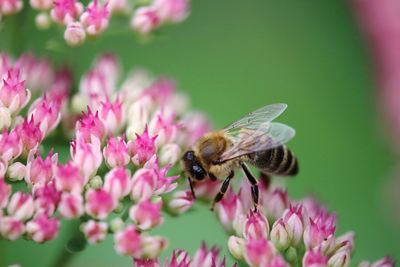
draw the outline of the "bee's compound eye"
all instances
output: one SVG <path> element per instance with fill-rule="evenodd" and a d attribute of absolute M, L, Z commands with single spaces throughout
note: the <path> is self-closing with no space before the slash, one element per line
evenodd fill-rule
<path fill-rule="evenodd" d="M 195 159 L 194 152 L 190 150 L 191 151 L 187 151 L 184 155 L 183 158 L 187 160 L 193 161 Z"/>
<path fill-rule="evenodd" d="M 206 173 L 205 173 L 204 169 L 197 164 L 194 164 L 192 167 L 193 172 L 194 176 L 195 179 L 198 180 L 202 180 L 206 177 Z"/>

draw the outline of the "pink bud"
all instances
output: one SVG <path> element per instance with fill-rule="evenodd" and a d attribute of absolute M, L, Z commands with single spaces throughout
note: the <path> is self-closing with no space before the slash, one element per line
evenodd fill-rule
<path fill-rule="evenodd" d="M 179 143 L 185 146 L 191 147 L 197 140 L 211 130 L 211 126 L 205 115 L 201 113 L 197 112 L 193 112 L 186 115 L 180 120 L 180 124 L 183 125 L 183 129 L 177 133 L 181 135 L 179 138 Z"/>
<path fill-rule="evenodd" d="M 174 143 L 170 143 L 161 147 L 160 156 L 160 162 L 162 165 L 166 165 L 170 164 L 173 165 L 176 163 L 177 163 L 181 156 L 181 151 L 180 146 Z"/>
<path fill-rule="evenodd" d="M 142 165 L 147 161 L 155 154 L 156 150 L 155 141 L 157 137 L 158 136 L 154 136 L 150 137 L 148 132 L 148 128 L 146 127 L 144 131 L 141 135 L 136 134 L 136 140 L 134 141 L 130 141 L 128 144 L 129 149 L 132 156 L 132 160 L 135 165 Z"/>
<path fill-rule="evenodd" d="M 336 227 L 336 216 L 333 214 L 331 215 L 325 212 L 321 212 L 314 220 L 310 218 L 310 223 L 306 227 L 304 233 L 304 242 L 307 248 L 313 248 L 321 246 L 323 252 L 328 252 L 334 245 L 334 235 Z"/>
<path fill-rule="evenodd" d="M 50 182 L 42 186 L 37 187 L 34 191 L 34 196 L 35 200 L 34 200 L 36 208 L 36 212 L 44 213 L 45 214 L 49 216 L 51 216 L 55 211 L 60 201 L 61 193 L 62 192 L 57 191 L 56 187 L 54 182 Z"/>
<path fill-rule="evenodd" d="M 11 123 L 11 115 L 10 110 L 6 107 L 0 107 L 0 129 L 8 129 L 10 127 Z"/>
<path fill-rule="evenodd" d="M 337 252 L 329 258 L 328 263 L 329 266 L 332 267 L 346 267 L 350 265 L 350 256 L 351 256 L 349 251 L 345 251 L 343 250 Z"/>
<path fill-rule="evenodd" d="M 129 163 L 130 159 L 130 158 L 127 145 L 123 139 L 124 138 L 118 137 L 117 138 L 112 136 L 107 142 L 107 143 L 103 151 L 103 154 L 106 161 L 108 165 L 114 168 L 115 167 L 121 167 L 125 166 Z"/>
<path fill-rule="evenodd" d="M 128 225 L 124 230 L 117 232 L 114 236 L 114 243 L 115 249 L 118 253 L 122 255 L 131 256 L 136 258 L 140 258 L 141 254 L 141 237 L 140 235 L 133 225 Z"/>
<path fill-rule="evenodd" d="M 70 192 L 74 193 L 79 194 L 82 192 L 85 181 L 84 177 L 80 173 L 78 168 L 70 161 L 69 161 L 64 165 L 58 165 L 55 171 L 55 181 L 57 189 L 61 191 Z"/>
<path fill-rule="evenodd" d="M 157 183 L 157 178 L 158 178 L 157 174 L 154 170 L 143 168 L 136 171 L 132 179 L 132 190 L 131 195 L 132 199 L 136 200 L 147 199 L 151 197 L 156 187 Z"/>
<path fill-rule="evenodd" d="M 71 142 L 71 156 L 74 163 L 79 169 L 84 176 L 87 181 L 90 177 L 94 175 L 101 164 L 102 160 L 102 155 L 100 145 L 100 140 L 93 136 L 90 143 L 85 142 L 82 138 L 78 138 L 78 139 Z"/>
<path fill-rule="evenodd" d="M 269 225 L 267 220 L 263 214 L 257 211 L 257 212 L 250 211 L 247 216 L 247 218 L 245 222 L 245 226 L 243 234 L 245 238 L 250 239 L 256 239 L 263 238 L 267 239 L 269 234 Z"/>
<path fill-rule="evenodd" d="M 191 262 L 190 258 L 188 254 L 185 250 L 177 249 L 172 252 L 172 256 L 168 263 L 166 260 L 166 262 L 167 266 L 172 267 L 189 267 Z"/>
<path fill-rule="evenodd" d="M 53 4 L 53 1 L 49 0 L 30 0 L 29 2 L 31 6 L 35 9 L 39 10 L 43 10 L 43 11 L 47 10 L 51 8 Z"/>
<path fill-rule="evenodd" d="M 144 258 L 148 258 L 152 259 L 157 257 L 166 249 L 168 245 L 168 241 L 166 238 L 159 236 L 142 236 L 141 247 L 142 253 L 142 257 Z"/>
<path fill-rule="evenodd" d="M 189 1 L 187 0 L 156 0 L 153 4 L 159 15 L 161 20 L 164 22 L 175 22 L 175 23 L 183 21 L 188 16 L 189 12 Z"/>
<path fill-rule="evenodd" d="M 282 217 L 288 233 L 291 240 L 291 244 L 295 246 L 300 242 L 303 236 L 304 225 L 303 220 L 303 209 L 302 205 L 293 205 L 295 206 L 290 205 L 288 209 L 285 210 Z"/>
<path fill-rule="evenodd" d="M 66 218 L 69 219 L 77 218 L 81 216 L 84 212 L 83 199 L 81 195 L 79 194 L 67 193 L 63 193 L 61 197 L 61 201 L 58 209 L 61 215 Z"/>
<path fill-rule="evenodd" d="M 271 232 L 271 241 L 275 244 L 276 248 L 282 251 L 283 251 L 290 245 L 290 241 L 291 241 L 285 225 L 282 219 L 278 219 L 273 225 Z"/>
<path fill-rule="evenodd" d="M 103 32 L 108 27 L 110 14 L 106 3 L 101 6 L 99 4 L 98 0 L 92 0 L 94 1 L 90 2 L 86 10 L 81 16 L 80 20 L 86 29 L 86 32 L 90 35 L 97 35 Z"/>
<path fill-rule="evenodd" d="M 11 185 L 8 185 L 5 181 L 3 177 L 0 177 L 0 211 L 3 207 L 4 208 L 7 206 L 9 198 L 11 194 Z"/>
<path fill-rule="evenodd" d="M 112 85 L 109 80 L 109 78 L 106 73 L 104 73 L 100 70 L 95 68 L 86 73 L 82 78 L 80 82 L 80 86 L 79 90 L 82 94 L 88 98 L 91 107 L 97 110 L 102 102 L 107 101 L 109 95 L 114 89 Z"/>
<path fill-rule="evenodd" d="M 55 0 L 53 4 L 53 8 L 50 13 L 53 20 L 59 23 L 66 25 L 72 22 L 82 13 L 83 9 L 83 5 L 79 2 L 75 0 Z"/>
<path fill-rule="evenodd" d="M 26 226 L 26 230 L 31 239 L 36 242 L 39 243 L 54 239 L 57 235 L 60 224 L 60 221 L 56 218 L 50 218 L 46 215 L 44 214 L 40 214 L 37 216 L 32 220 L 28 222 Z"/>
<path fill-rule="evenodd" d="M 203 241 L 201 248 L 200 249 L 196 251 L 195 255 L 193 257 L 192 262 L 190 266 L 204 267 L 213 266 L 218 266 L 222 267 L 225 266 L 224 260 L 220 263 L 218 257 L 219 252 L 219 248 L 213 247 L 209 250 L 208 250 L 206 245 Z"/>
<path fill-rule="evenodd" d="M 29 219 L 33 214 L 35 209 L 33 199 L 31 196 L 20 191 L 13 194 L 8 204 L 7 209 L 8 214 L 14 217 L 15 219 L 23 221 Z"/>
<path fill-rule="evenodd" d="M 107 235 L 108 227 L 107 223 L 103 222 L 99 222 L 92 220 L 90 220 L 84 224 L 82 230 L 85 235 L 85 236 L 89 243 L 94 244 L 99 243 L 105 239 Z"/>
<path fill-rule="evenodd" d="M 0 2 L 0 14 L 6 15 L 10 15 L 18 12 L 22 9 L 23 5 L 23 2 L 19 0 L 6 0 Z"/>
<path fill-rule="evenodd" d="M 144 131 L 149 120 L 150 113 L 151 109 L 152 102 L 148 96 L 146 97 L 142 97 L 133 100 L 134 102 L 129 106 L 127 120 L 128 120 L 127 135 L 129 139 L 136 139 L 136 133 Z M 129 97 L 134 98 L 138 96 L 132 96 L 128 95 L 125 97 Z M 131 85 L 126 87 L 131 88 Z M 131 94 L 133 93 L 130 91 L 129 92 Z M 128 89 L 125 90 L 128 91 Z"/>
<path fill-rule="evenodd" d="M 95 189 L 89 189 L 87 193 L 86 194 L 86 202 L 85 209 L 87 213 L 95 218 L 100 219 L 106 219 L 109 214 L 116 206 L 116 202 L 110 194 L 108 193 L 103 189 L 93 190 Z"/>
<path fill-rule="evenodd" d="M 139 259 L 133 258 L 134 264 L 135 267 L 160 267 L 160 265 L 158 259 Z M 171 265 L 167 265 L 168 267 L 177 266 L 179 265 L 173 265 L 169 264 Z M 181 267 L 185 267 L 187 266 L 183 266 Z M 188 265 L 187 267 L 189 267 Z"/>
<path fill-rule="evenodd" d="M 217 211 L 219 219 L 224 227 L 227 231 L 232 231 L 233 229 L 233 222 L 235 218 L 238 214 L 243 213 L 242 205 L 238 195 L 237 196 L 231 188 L 230 188 L 223 198 L 220 202 L 220 203 L 217 207 Z"/>
<path fill-rule="evenodd" d="M 122 128 L 124 123 L 124 119 L 123 108 L 122 103 L 118 97 L 114 102 L 108 101 L 102 102 L 100 107 L 99 110 L 99 116 L 102 121 L 104 124 L 108 132 L 113 133 L 117 132 L 118 130 Z"/>
<path fill-rule="evenodd" d="M 168 204 L 169 209 L 173 212 L 177 214 L 181 214 L 184 213 L 191 208 L 194 203 L 194 200 L 191 191 L 187 190 L 188 191 L 175 191 L 173 194 L 171 199 Z"/>
<path fill-rule="evenodd" d="M 372 263 L 371 267 L 394 267 L 395 265 L 395 261 L 391 258 L 387 256 L 385 257 L 384 258 L 377 261 L 373 263 Z"/>
<path fill-rule="evenodd" d="M 268 240 L 261 238 L 257 239 L 251 239 L 246 241 L 244 257 L 247 263 L 251 266 L 259 266 L 264 263 L 264 264 L 270 261 L 274 258 L 276 252 L 273 245 Z"/>
<path fill-rule="evenodd" d="M 108 84 L 109 82 L 110 86 L 115 86 L 115 85 L 118 81 L 119 75 L 120 77 L 121 68 L 120 63 L 118 59 L 114 54 L 110 53 L 105 53 L 101 55 L 96 59 L 95 66 L 96 70 L 97 70 L 107 76 Z"/>
<path fill-rule="evenodd" d="M 86 33 L 82 25 L 82 23 L 78 22 L 72 22 L 68 23 L 64 33 L 64 38 L 68 45 L 72 46 L 76 46 L 80 45 L 85 42 L 86 37 Z"/>
<path fill-rule="evenodd" d="M 13 130 L 9 133 L 4 129 L 0 134 L 0 160 L 6 163 L 18 157 L 22 153 L 22 149 L 23 149 L 20 137 L 19 137 L 17 132 Z"/>
<path fill-rule="evenodd" d="M 178 128 L 174 121 L 175 119 L 175 114 L 173 113 L 168 114 L 168 113 L 164 111 L 160 111 L 155 114 L 151 120 L 149 126 L 149 132 L 158 136 L 156 143 L 157 143 L 157 146 L 161 146 L 168 143 L 174 142 L 177 135 L 177 132 Z"/>
<path fill-rule="evenodd" d="M 228 248 L 231 254 L 237 259 L 241 259 L 244 257 L 245 241 L 243 238 L 241 238 L 234 236 L 230 236 L 228 240 Z"/>
<path fill-rule="evenodd" d="M 25 181 L 29 184 L 35 185 L 36 184 L 43 185 L 47 183 L 53 179 L 53 169 L 57 166 L 58 158 L 58 154 L 53 155 L 51 151 L 44 160 L 36 151 L 31 151 L 28 157 L 28 161 L 26 169 Z"/>
<path fill-rule="evenodd" d="M 319 249 L 315 250 L 307 250 L 303 257 L 303 266 L 306 267 L 324 267 L 328 266 L 328 261 L 327 257 L 323 255 L 321 250 Z"/>
<path fill-rule="evenodd" d="M 354 232 L 350 231 L 340 236 L 335 239 L 335 249 L 336 251 L 343 250 L 349 251 L 350 253 L 353 251 L 355 244 L 355 236 Z"/>
<path fill-rule="evenodd" d="M 265 267 L 290 267 L 290 265 L 286 262 L 285 261 L 281 256 L 278 255 L 274 257 L 269 264 L 265 265 Z"/>
<path fill-rule="evenodd" d="M 162 200 L 160 200 L 154 203 L 150 200 L 145 200 L 140 202 L 136 205 L 132 206 L 129 212 L 130 217 L 137 225 L 139 229 L 144 230 L 148 230 L 155 227 L 159 225 L 163 222 L 163 218 L 161 214 Z"/>
<path fill-rule="evenodd" d="M 30 109 L 28 113 L 28 117 L 39 123 L 41 123 L 39 127 L 41 132 L 45 135 L 52 131 L 59 124 L 61 117 L 60 107 L 60 103 L 57 102 L 50 99 L 45 95 L 38 99 L 32 104 Z"/>
<path fill-rule="evenodd" d="M 105 137 L 106 133 L 105 127 L 103 123 L 99 118 L 98 112 L 92 113 L 91 109 L 88 106 L 88 110 L 87 114 L 84 113 L 81 119 L 77 122 L 76 127 L 77 136 L 82 137 L 86 142 L 90 142 L 92 137 L 92 136 L 96 137 L 100 140 L 101 140 Z"/>
<path fill-rule="evenodd" d="M 116 169 L 112 169 L 109 173 L 107 173 L 105 177 L 104 190 L 113 196 L 114 199 L 120 199 L 126 196 L 130 193 L 131 189 L 131 185 L 130 174 L 129 170 L 122 168 L 114 168 Z"/>
<path fill-rule="evenodd" d="M 221 185 L 221 181 L 215 180 L 217 181 L 213 181 L 210 179 L 204 179 L 206 180 L 198 183 L 195 183 L 195 188 L 196 196 L 207 200 L 213 200 L 215 196 L 219 191 Z"/>
<path fill-rule="evenodd" d="M 20 76 L 20 69 L 9 69 L 6 75 L 0 83 L 0 102 L 2 106 L 7 107 L 12 114 L 18 113 L 21 109 L 25 107 L 30 100 L 31 94 L 29 90 L 25 88 L 25 81 L 22 80 Z"/>
<path fill-rule="evenodd" d="M 37 147 L 41 142 L 43 138 L 43 135 L 40 129 L 40 123 L 35 123 L 33 117 L 31 115 L 30 119 L 26 118 L 24 119 L 23 123 L 19 124 L 15 127 L 15 130 L 20 138 L 25 152 L 27 152 Z"/>
<path fill-rule="evenodd" d="M 177 187 L 177 183 L 175 181 L 180 177 L 179 175 L 173 176 L 167 176 L 167 174 L 172 165 L 167 165 L 167 166 L 160 169 L 159 169 L 157 160 L 156 156 L 152 156 L 154 157 L 148 161 L 145 166 L 146 167 L 153 168 L 156 172 L 158 177 L 157 181 L 157 185 L 156 189 L 154 193 L 157 195 L 168 193 L 172 191 Z"/>
<path fill-rule="evenodd" d="M 147 34 L 152 31 L 159 26 L 160 22 L 160 19 L 158 14 L 154 7 L 149 6 L 147 7 L 141 7 L 137 9 L 133 16 L 131 20 L 131 25 L 132 29 L 138 32 L 143 34 Z"/>
<path fill-rule="evenodd" d="M 287 193 L 288 192 L 278 188 L 270 192 L 267 193 L 266 197 L 262 198 L 262 208 L 265 212 L 268 218 L 275 220 L 281 217 L 285 209 L 289 207 L 289 201 Z"/>
<path fill-rule="evenodd" d="M 25 231 L 25 226 L 21 221 L 16 219 L 12 217 L 0 217 L 0 234 L 5 238 L 9 240 L 15 240 L 19 238 Z"/>

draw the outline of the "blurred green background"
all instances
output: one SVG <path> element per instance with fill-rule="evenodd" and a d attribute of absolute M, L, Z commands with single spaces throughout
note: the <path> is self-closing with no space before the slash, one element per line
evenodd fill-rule
<path fill-rule="evenodd" d="M 279 120 L 294 127 L 297 131 L 297 136 L 289 145 L 299 157 L 301 170 L 299 176 L 288 182 L 289 194 L 296 199 L 312 193 L 339 214 L 338 234 L 352 229 L 357 233 L 355 262 L 365 259 L 374 260 L 388 254 L 400 259 L 400 225 L 395 223 L 387 194 L 383 190 L 390 181 L 394 163 L 389 144 L 385 139 L 384 128 L 377 113 L 376 96 L 371 69 L 363 40 L 346 1 L 288 0 L 231 1 L 199 0 L 193 2 L 193 12 L 186 22 L 166 29 L 150 44 L 141 44 L 130 34 L 110 34 L 106 37 L 89 42 L 82 47 L 65 51 L 47 40 L 55 34 L 50 31 L 41 32 L 35 29 L 31 12 L 23 22 L 20 16 L 7 23 L 14 23 L 19 35 L 11 38 L 9 28 L 0 33 L 0 48 L 10 48 L 10 39 L 14 38 L 12 50 L 17 53 L 27 49 L 41 55 L 47 55 L 59 62 L 68 60 L 79 75 L 89 67 L 95 55 L 103 51 L 112 51 L 120 56 L 125 70 L 142 65 L 157 74 L 166 74 L 178 79 L 180 89 L 188 93 L 195 108 L 206 111 L 218 127 L 223 126 L 251 110 L 269 103 L 280 102 L 288 103 L 289 109 Z M 196 211 L 173 220 L 167 220 L 159 232 L 170 238 L 172 248 L 184 248 L 193 253 L 202 241 L 220 246 L 227 256 L 226 235 L 206 205 L 196 204 Z M 65 225 L 58 239 L 41 246 L 26 241 L 11 242 L 0 241 L 0 266 L 18 262 L 25 266 L 49 266 L 68 237 L 68 225 Z M 106 243 L 90 247 L 71 262 L 71 266 L 131 266 L 130 258 L 115 255 L 110 238 Z"/>

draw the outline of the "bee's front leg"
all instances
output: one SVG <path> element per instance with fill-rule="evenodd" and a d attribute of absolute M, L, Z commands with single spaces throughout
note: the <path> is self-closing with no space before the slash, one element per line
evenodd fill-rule
<path fill-rule="evenodd" d="M 219 192 L 218 193 L 215 197 L 213 201 L 212 205 L 210 209 L 211 209 L 212 212 L 214 209 L 215 204 L 221 200 L 226 192 L 229 186 L 230 180 L 234 177 L 234 173 L 232 170 L 231 173 L 229 175 L 223 182 Z"/>

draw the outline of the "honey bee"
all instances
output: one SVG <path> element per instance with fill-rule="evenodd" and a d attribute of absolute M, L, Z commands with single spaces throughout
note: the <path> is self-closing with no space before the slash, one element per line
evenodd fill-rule
<path fill-rule="evenodd" d="M 222 199 L 228 188 L 231 180 L 234 176 L 234 169 L 241 168 L 251 185 L 252 198 L 254 205 L 254 209 L 257 210 L 259 195 L 259 191 L 256 179 L 250 171 L 246 163 L 253 165 L 264 175 L 293 176 L 298 173 L 298 162 L 296 156 L 284 145 L 295 136 L 295 130 L 287 125 L 281 123 L 271 122 L 287 109 L 287 104 L 272 104 L 263 107 L 252 112 L 221 130 L 208 133 L 196 141 L 192 149 L 185 152 L 182 159 L 184 172 L 187 174 L 190 187 L 194 198 L 195 194 L 193 184 L 194 181 L 201 181 L 207 178 L 213 180 L 225 178 L 219 192 L 215 197 L 211 209 L 213 210 L 215 204 Z"/>

